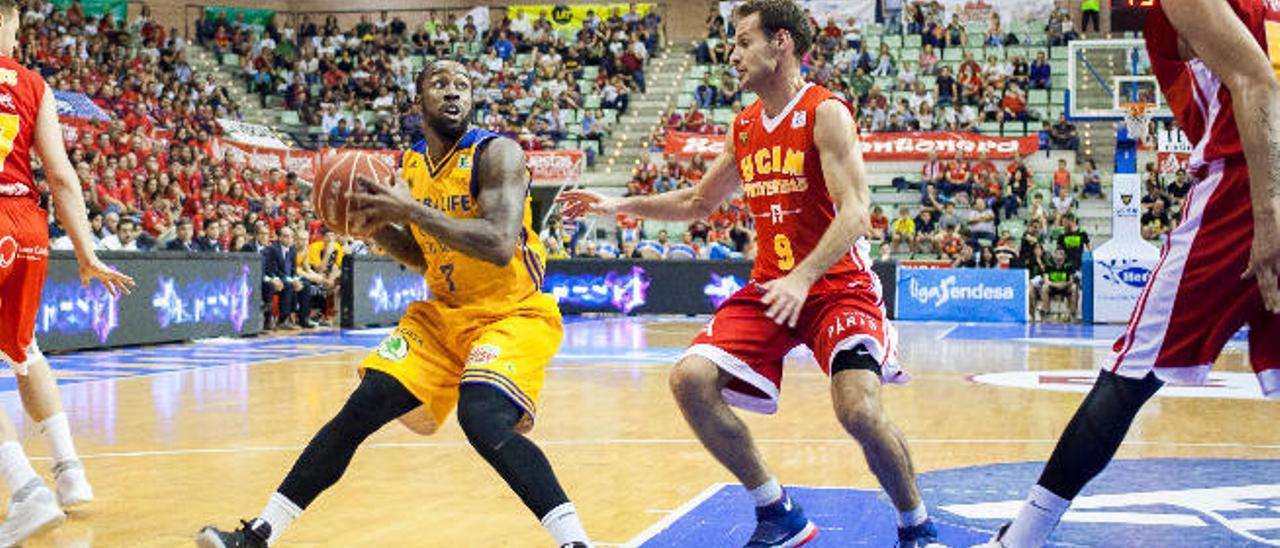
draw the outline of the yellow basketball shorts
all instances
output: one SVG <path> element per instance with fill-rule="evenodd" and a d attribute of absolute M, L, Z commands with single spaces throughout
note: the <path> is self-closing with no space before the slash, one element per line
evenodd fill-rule
<path fill-rule="evenodd" d="M 484 384 L 496 388 L 525 413 L 519 426 L 522 431 L 532 427 L 547 365 L 558 350 L 563 336 L 562 320 L 554 297 L 541 293 L 503 309 L 471 307 L 449 308 L 436 301 L 412 302 L 397 328 L 360 364 L 360 375 L 367 369 L 375 369 L 393 376 L 424 404 L 437 425 L 441 426 L 458 402 L 460 384 Z"/>

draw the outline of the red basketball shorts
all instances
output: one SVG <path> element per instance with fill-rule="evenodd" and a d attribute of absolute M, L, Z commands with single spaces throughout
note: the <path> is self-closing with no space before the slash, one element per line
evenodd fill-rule
<path fill-rule="evenodd" d="M 728 404 L 752 411 L 771 414 L 776 412 L 783 372 L 784 357 L 795 347 L 805 344 L 810 348 L 823 372 L 829 374 L 832 360 L 840 351 L 856 349 L 860 344 L 881 366 L 882 382 L 905 383 L 910 377 L 898 366 L 896 332 L 885 316 L 877 278 L 871 276 L 853 284 L 841 283 L 844 287 L 819 287 L 811 291 L 795 328 L 779 325 L 766 316 L 767 306 L 761 300 L 766 290 L 754 283 L 748 284 L 723 303 L 685 354 L 706 358 L 734 377 L 721 393 Z"/>
<path fill-rule="evenodd" d="M 48 255 L 48 229 L 46 212 L 27 198 L 0 198 L 0 359 L 18 367 L 20 374 L 28 361 L 41 358 L 34 340 L 34 331 L 47 269 Z"/>
<path fill-rule="evenodd" d="M 1170 234 L 1158 262 L 1132 313 L 1125 332 L 1114 344 L 1109 366 L 1113 372 L 1126 377 L 1141 378 L 1153 371 L 1161 380 L 1175 384 L 1202 384 L 1227 341 L 1246 324 L 1250 327 L 1248 339 L 1250 361 L 1266 398 L 1280 398 L 1280 318 L 1264 309 L 1256 281 L 1241 279 L 1249 261 L 1253 230 L 1248 171 L 1243 162 L 1228 164 L 1221 161 L 1210 164 L 1206 175 L 1193 186 L 1185 201 L 1180 223 Z"/>

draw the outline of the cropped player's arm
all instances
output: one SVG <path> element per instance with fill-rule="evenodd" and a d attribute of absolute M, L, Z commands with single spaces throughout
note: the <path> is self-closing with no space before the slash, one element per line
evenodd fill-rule
<path fill-rule="evenodd" d="M 1247 275 L 1256 275 L 1265 305 L 1273 313 L 1280 312 L 1280 226 L 1274 203 L 1280 199 L 1280 84 L 1269 60 L 1248 29 L 1233 12 L 1225 0 L 1181 0 L 1162 4 L 1168 19 L 1197 57 L 1226 85 L 1232 96 L 1236 123 L 1242 142 L 1249 173 L 1254 229 L 1254 237 Z"/>
<path fill-rule="evenodd" d="M 760 299 L 767 306 L 766 315 L 780 325 L 795 327 L 811 287 L 843 256 L 849 253 L 856 240 L 870 231 L 869 205 L 869 192 L 865 180 L 860 146 L 857 141 L 854 122 L 850 111 L 837 101 L 825 101 L 815 110 L 814 143 L 818 151 L 828 191 L 836 208 L 836 214 L 813 250 L 788 275 L 762 284 L 767 293 Z"/>
<path fill-rule="evenodd" d="M 35 151 L 39 154 L 51 192 L 57 217 L 71 240 L 77 257 L 82 284 L 87 286 L 91 279 L 98 279 L 112 295 L 128 294 L 135 281 L 100 262 L 93 250 L 93 242 L 80 181 L 66 153 L 61 126 L 58 119 L 56 100 L 48 85 L 44 83 L 44 91 L 38 112 L 34 138 Z"/>
<path fill-rule="evenodd" d="M 829 100 L 817 107 L 814 137 L 828 191 L 836 208 L 836 215 L 812 252 L 796 266 L 795 274 L 803 276 L 811 283 L 817 280 L 842 257 L 848 254 L 858 238 L 870 232 L 869 193 L 860 146 L 855 132 L 853 119 L 848 109 L 837 101 Z"/>
<path fill-rule="evenodd" d="M 570 219 L 589 214 L 610 215 L 624 213 L 649 219 L 675 221 L 687 221 L 706 218 L 740 186 L 741 181 L 735 164 L 732 139 L 726 139 L 724 151 L 715 159 L 702 179 L 694 186 L 658 194 L 623 198 L 608 198 L 590 191 L 576 190 L 563 192 L 556 200 L 564 207 L 562 214 Z"/>
<path fill-rule="evenodd" d="M 477 218 L 452 218 L 437 210 L 417 202 L 409 204 L 407 220 L 439 241 L 472 257 L 504 267 L 514 257 L 520 234 L 525 200 L 528 189 L 528 176 L 523 152 L 516 142 L 504 137 L 489 142 L 476 167 L 479 195 L 477 199 L 481 216 Z"/>
<path fill-rule="evenodd" d="M 373 235 L 373 240 L 394 258 L 408 267 L 420 272 L 425 272 L 427 265 L 422 251 L 409 228 L 387 224 Z"/>

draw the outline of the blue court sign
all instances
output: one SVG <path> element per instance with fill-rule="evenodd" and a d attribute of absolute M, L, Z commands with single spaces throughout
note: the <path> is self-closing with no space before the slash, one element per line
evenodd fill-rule
<path fill-rule="evenodd" d="M 896 318 L 906 320 L 958 321 L 977 322 L 1023 322 L 1027 321 L 1028 289 L 1026 270 L 1020 269 L 955 269 L 899 268 L 897 274 Z"/>

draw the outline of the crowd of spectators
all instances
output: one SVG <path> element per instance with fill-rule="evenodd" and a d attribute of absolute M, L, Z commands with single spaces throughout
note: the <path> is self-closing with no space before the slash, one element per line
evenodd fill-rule
<path fill-rule="evenodd" d="M 517 139 L 528 149 L 553 148 L 556 142 L 570 135 L 596 141 L 610 132 L 604 110 L 626 112 L 632 91 L 645 91 L 645 65 L 662 45 L 661 20 L 655 11 L 641 17 L 634 5 L 626 12 L 616 7 L 610 14 L 588 11 L 582 29 L 573 33 L 555 31 L 545 11 L 534 21 L 520 13 L 483 30 L 469 17 L 458 21 L 436 15 L 414 29 L 399 18 L 372 20 L 366 15 L 353 29 L 341 29 L 332 15 L 319 24 L 304 15 L 298 27 L 268 22 L 262 30 L 218 15 L 203 19 L 197 24 L 198 39 L 218 52 L 239 54 L 248 86 L 265 101 L 271 95 L 282 97 L 285 108 L 299 111 L 302 121 L 319 128 L 330 146 L 374 148 L 400 148 L 419 139 L 421 114 L 416 103 L 416 64 L 427 58 L 450 57 L 467 64 L 475 86 L 476 121 L 488 129 Z"/>
<path fill-rule="evenodd" d="M 211 139 L 220 134 L 219 118 L 238 120 L 242 115 L 228 92 L 209 77 L 195 74 L 187 59 L 187 43 L 181 32 L 157 25 L 145 5 L 128 25 L 109 16 L 86 15 L 84 7 L 75 0 L 63 12 L 46 1 L 36 1 L 25 4 L 16 60 L 41 74 L 53 89 L 83 94 L 108 114 L 109 122 L 80 121 L 72 124 L 78 137 L 66 143 L 68 154 L 81 182 L 96 249 L 132 252 L 166 251 L 216 253 L 236 250 L 261 252 L 264 265 L 264 306 L 270 306 L 269 325 L 308 326 L 332 316 L 343 250 L 360 253 L 365 245 L 324 236 L 307 200 L 301 199 L 297 176 L 277 170 L 256 172 L 213 159 Z M 53 215 L 48 217 L 52 249 L 72 249 L 69 239 Z M 42 193 L 48 194 L 43 177 L 36 177 Z"/>
<path fill-rule="evenodd" d="M 842 24 L 833 17 L 822 23 L 810 17 L 818 36 L 802 67 L 810 81 L 822 84 L 858 106 L 858 124 L 863 131 L 977 130 L 983 122 L 1024 122 L 1045 117 L 1045 113 L 1028 111 L 1028 90 L 1051 88 L 1052 68 L 1042 47 L 1029 58 L 1004 47 L 1022 45 L 1059 46 L 1075 36 L 1066 9 L 1056 9 L 1037 31 L 1021 35 L 1006 30 L 998 13 L 991 13 L 981 44 L 970 44 L 970 34 L 955 12 L 946 21 L 943 6 L 935 0 L 908 2 L 905 11 L 888 11 L 903 18 L 903 25 L 893 18 L 885 28 L 891 35 L 897 28 L 920 37 L 921 47 L 897 49 L 871 35 L 851 18 Z M 725 68 L 733 33 L 732 24 L 715 11 L 707 18 L 708 37 L 695 50 L 700 63 L 713 65 L 696 90 L 697 105 L 703 109 L 716 106 L 738 107 L 741 97 L 731 68 Z M 1054 132 L 1054 146 L 1074 149 L 1079 146 L 1072 127 L 1070 136 Z M 947 48 L 965 48 L 959 62 L 943 61 Z"/>

